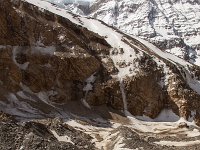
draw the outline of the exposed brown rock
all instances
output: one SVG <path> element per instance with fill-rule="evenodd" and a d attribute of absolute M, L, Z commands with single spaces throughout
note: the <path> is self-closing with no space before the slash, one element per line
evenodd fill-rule
<path fill-rule="evenodd" d="M 0 18 L 1 18 L 0 29 L 1 33 L 0 40 L 0 45 L 2 45 L 0 49 L 0 76 L 1 86 L 9 92 L 16 93 L 22 90 L 22 86 L 26 86 L 34 93 L 44 92 L 53 90 L 55 94 L 53 95 L 49 95 L 49 100 L 55 103 L 62 104 L 70 100 L 79 100 L 83 95 L 82 89 L 85 79 L 95 72 L 99 70 L 100 66 L 100 61 L 94 56 L 91 55 L 91 46 L 99 44 L 97 45 L 106 52 L 110 46 L 99 36 L 81 27 L 75 26 L 69 21 L 46 11 L 42 13 L 35 7 L 25 2 L 20 1 L 16 1 L 15 6 L 9 1 L 1 1 Z"/>
<path fill-rule="evenodd" d="M 51 112 L 52 107 L 67 105 L 67 102 L 80 100 L 85 98 L 89 105 L 94 106 L 106 105 L 118 110 L 124 110 L 123 91 L 127 102 L 127 110 L 134 115 L 145 115 L 155 119 L 163 108 L 170 108 L 178 115 L 186 119 L 193 117 L 199 122 L 198 116 L 200 104 L 199 102 L 200 96 L 193 90 L 189 86 L 186 81 L 183 68 L 157 55 L 140 42 L 122 33 L 124 36 L 122 41 L 131 47 L 135 52 L 135 54 L 141 53 L 136 59 L 131 55 L 132 60 L 119 60 L 115 65 L 110 56 L 124 55 L 126 49 L 120 48 L 113 48 L 106 42 L 105 38 L 82 27 L 71 22 L 66 18 L 53 14 L 46 10 L 42 12 L 37 7 L 20 0 L 13 3 L 9 0 L 2 0 L 0 8 L 0 33 L 1 31 L 0 40 L 0 90 L 1 100 L 7 104 L 12 99 L 16 99 L 21 102 L 25 102 L 47 114 Z M 96 72 L 97 79 L 92 83 L 93 89 L 84 93 L 83 89 L 86 79 Z M 125 77 L 121 81 L 117 75 L 119 71 L 116 67 L 123 68 L 131 67 L 129 70 L 129 76 Z M 195 66 L 190 70 L 195 76 L 199 76 L 199 68 Z M 167 74 L 157 61 L 161 61 L 165 64 L 169 71 Z M 122 83 L 124 86 L 124 92 L 120 87 Z M 196 111 L 195 116 L 192 116 L 192 111 Z M 75 14 L 73 17 L 79 19 Z"/>

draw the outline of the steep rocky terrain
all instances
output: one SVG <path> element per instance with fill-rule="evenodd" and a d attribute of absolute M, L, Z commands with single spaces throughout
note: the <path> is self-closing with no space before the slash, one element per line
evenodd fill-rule
<path fill-rule="evenodd" d="M 199 144 L 200 106 L 200 82 L 200 68 L 195 65 L 168 53 L 162 51 L 146 41 L 136 37 L 129 36 L 107 25 L 103 22 L 90 18 L 80 17 L 50 3 L 38 0 L 1 0 L 0 5 L 0 55 L 0 110 L 4 112 L 2 116 L 2 123 L 0 124 L 2 149 L 6 149 L 6 145 L 10 145 L 12 149 L 58 149 L 114 149 L 126 147 L 130 149 L 149 149 L 175 149 L 171 146 L 178 144 L 193 149 Z M 52 119 L 56 117 L 63 118 L 61 122 L 52 127 Z M 171 141 L 172 145 L 164 146 L 166 141 Z M 30 147 L 31 139 L 35 144 Z M 10 114 L 12 118 L 8 117 L 4 113 Z M 173 140 L 174 133 L 178 138 Z M 131 139 L 138 142 L 132 143 Z M 19 144 L 17 141 L 19 135 Z"/>
<path fill-rule="evenodd" d="M 131 35 L 135 35 L 147 40 L 157 46 L 162 50 L 164 50 L 191 62 L 197 64 L 195 65 L 200 65 L 200 60 L 199 56 L 200 44 L 200 0 L 105 0 L 97 0 L 92 2 L 89 9 L 89 13 L 83 13 L 82 8 L 77 6 L 73 4 L 66 4 L 65 8 L 75 13 L 82 15 L 88 15 L 92 17 L 103 21 L 108 24 L 113 26 Z M 56 1 L 52 0 L 52 2 L 56 3 Z"/>

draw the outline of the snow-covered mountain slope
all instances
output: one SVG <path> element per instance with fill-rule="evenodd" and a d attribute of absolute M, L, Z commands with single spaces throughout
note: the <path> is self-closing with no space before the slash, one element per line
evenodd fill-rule
<path fill-rule="evenodd" d="M 131 35 L 135 35 L 147 40 L 159 47 L 161 49 L 171 53 L 187 60 L 198 65 L 200 65 L 200 13 L 200 1 L 196 0 L 136 0 L 110 0 L 106 1 L 100 0 L 92 2 L 89 10 L 89 14 L 83 14 L 80 8 L 75 5 L 70 4 L 66 4 L 66 9 L 78 14 L 84 15 L 88 15 L 92 17 L 103 21 L 108 24 L 113 26 Z"/>
<path fill-rule="evenodd" d="M 90 3 L 92 2 L 85 0 L 77 0 L 79 1 L 75 0 L 44 0 L 47 1 L 60 7 L 66 9 L 75 14 L 84 15 L 88 15 L 90 12 Z"/>
<path fill-rule="evenodd" d="M 93 4 L 91 14 L 92 17 L 99 19 L 107 23 L 116 27 L 129 34 L 134 35 L 140 36 L 142 38 L 147 39 L 161 49 L 176 55 L 182 58 L 185 58 L 198 65 L 200 65 L 200 59 L 199 55 L 200 45 L 200 1 L 196 0 L 185 0 L 187 1 L 179 0 L 133 0 L 106 1 L 106 2 L 100 0 Z"/>

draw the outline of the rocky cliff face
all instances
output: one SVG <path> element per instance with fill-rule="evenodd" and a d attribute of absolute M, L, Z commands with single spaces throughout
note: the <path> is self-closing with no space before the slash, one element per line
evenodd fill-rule
<path fill-rule="evenodd" d="M 52 110 L 51 109 L 60 105 L 64 105 L 71 101 L 82 101 L 92 106 L 97 106 L 105 104 L 114 108 L 114 109 L 128 111 L 137 116 L 145 115 L 154 118 L 165 108 L 170 108 L 178 115 L 187 119 L 190 117 L 192 111 L 196 111 L 196 116 L 198 116 L 199 83 L 197 79 L 198 75 L 199 67 L 193 65 L 171 55 L 163 52 L 144 41 L 130 37 L 96 20 L 84 18 L 65 12 L 64 16 L 58 16 L 63 10 L 56 7 L 46 2 L 41 3 L 41 9 L 26 2 L 19 1 L 13 2 L 8 1 L 2 4 L 1 15 L 1 32 L 5 34 L 1 34 L 1 88 L 2 94 L 1 99 L 2 109 L 9 111 L 13 107 L 19 110 L 20 114 L 24 111 L 28 111 L 28 113 L 45 114 Z M 57 10 L 54 14 L 46 10 L 42 7 L 43 3 L 50 5 L 49 8 Z M 21 100 L 25 105 L 18 104 Z M 44 110 L 43 106 L 48 106 Z M 194 76 L 195 71 L 197 72 Z"/>
<path fill-rule="evenodd" d="M 1 63 L 1 89 L 2 95 L 1 102 L 5 105 L 16 105 L 25 109 L 19 104 L 12 104 L 12 100 L 21 100 L 27 103 L 31 103 L 30 106 L 36 105 L 36 107 L 42 107 L 45 105 L 52 107 L 51 103 L 58 104 L 63 104 L 69 101 L 81 99 L 83 96 L 83 86 L 85 79 L 95 72 L 99 70 L 101 65 L 99 60 L 90 54 L 93 43 L 100 42 L 99 45 L 103 45 L 108 50 L 110 47 L 102 38 L 95 34 L 87 31 L 81 27 L 75 26 L 70 21 L 46 11 L 42 13 L 39 9 L 25 2 L 23 3 L 17 1 L 14 5 L 9 1 L 3 1 L 1 7 L 1 34 L 1 49 L 0 53 Z M 29 109 L 30 112 L 35 110 Z"/>
<path fill-rule="evenodd" d="M 112 109 L 120 114 L 115 117 L 109 115 L 110 118 L 120 118 L 125 115 L 125 120 L 130 117 L 135 120 L 133 126 L 143 130 L 142 126 L 150 126 L 149 124 L 138 121 L 134 116 L 139 116 L 144 120 L 158 120 L 163 111 L 168 110 L 166 113 L 170 118 L 171 115 L 180 118 L 186 123 L 181 126 L 186 127 L 195 122 L 199 125 L 200 90 L 199 77 L 200 68 L 197 66 L 170 54 L 162 51 L 151 44 L 139 38 L 129 36 L 107 25 L 103 22 L 90 18 L 81 17 L 73 14 L 48 2 L 37 0 L 16 1 L 6 0 L 0 1 L 0 16 L 1 20 L 0 25 L 0 63 L 0 109 L 5 112 L 19 118 L 31 119 L 53 117 L 57 116 L 68 119 L 69 115 L 76 119 L 78 115 L 73 115 L 74 111 L 81 115 L 84 105 L 84 112 L 88 111 L 95 114 L 98 110 L 103 111 Z M 28 129 L 22 132 L 22 134 L 26 133 L 36 141 L 40 140 L 40 135 L 31 132 L 35 127 L 44 128 L 49 138 L 53 135 L 59 140 L 53 142 L 51 146 L 57 146 L 61 149 L 62 145 L 58 142 L 65 135 L 58 135 L 45 125 L 35 124 L 31 122 L 27 125 Z M 124 139 L 130 132 L 137 140 L 139 136 L 125 128 L 118 128 L 116 132 L 126 131 L 127 135 L 120 134 Z M 94 138 L 96 143 L 100 143 L 105 142 L 102 135 L 100 140 L 95 133 L 94 137 L 88 137 L 88 139 Z M 95 126 L 104 124 L 104 122 L 96 120 Z M 87 143 L 81 147 L 72 147 L 76 149 L 82 149 Z M 91 141 L 87 141 L 91 144 L 91 149 L 95 148 Z M 17 125 L 15 128 L 17 132 L 21 127 Z M 114 150 L 112 143 L 106 146 L 108 150 L 110 145 Z M 152 130 L 156 131 L 157 124 L 155 124 Z M 120 142 L 114 135 L 115 143 Z M 86 132 L 100 129 L 93 128 Z M 162 119 L 167 122 L 167 117 Z M 111 125 L 106 122 L 106 127 Z M 109 128 L 108 133 L 112 133 Z M 40 145 L 41 149 L 45 145 Z M 82 123 L 86 126 L 88 123 Z M 164 124 L 166 128 L 169 125 Z"/>

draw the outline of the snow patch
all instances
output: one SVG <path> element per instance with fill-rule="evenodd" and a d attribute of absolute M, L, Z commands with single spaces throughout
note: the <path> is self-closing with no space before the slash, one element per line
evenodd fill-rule
<path fill-rule="evenodd" d="M 0 109 L 4 111 L 6 113 L 10 114 L 14 116 L 18 116 L 26 118 L 36 118 L 41 117 L 42 114 L 43 113 L 38 110 L 34 108 L 28 103 L 24 101 L 18 99 L 18 97 L 13 93 L 9 93 L 6 97 L 8 101 L 0 101 L 1 107 Z"/>
<path fill-rule="evenodd" d="M 93 85 L 92 85 L 95 81 L 96 79 L 95 74 L 97 73 L 92 74 L 89 78 L 87 78 L 85 82 L 86 82 L 86 84 L 83 89 L 84 92 L 85 90 L 85 98 L 82 98 L 81 101 L 84 106 L 90 109 L 91 109 L 90 105 L 88 104 L 86 100 L 87 98 L 88 92 L 93 90 Z"/>
<path fill-rule="evenodd" d="M 56 137 L 57 140 L 61 142 L 65 142 L 70 143 L 74 145 L 74 143 L 72 142 L 70 137 L 66 135 L 64 136 L 59 136 L 56 131 L 52 130 L 50 131 L 53 133 L 54 137 Z"/>
<path fill-rule="evenodd" d="M 13 56 L 12 57 L 13 61 L 20 69 L 25 70 L 28 68 L 29 62 L 25 62 L 24 64 L 20 64 L 16 61 L 16 57 L 18 52 L 18 48 L 20 47 L 14 47 L 13 52 L 12 50 Z"/>
<path fill-rule="evenodd" d="M 181 142 L 171 141 L 165 141 L 153 142 L 156 144 L 164 146 L 164 145 L 167 146 L 174 146 L 178 147 L 183 146 L 190 146 L 198 144 L 200 144 L 200 140 L 196 140 L 194 141 L 184 141 L 186 142 L 182 141 Z"/>
<path fill-rule="evenodd" d="M 124 84 L 122 79 L 120 79 L 120 89 L 122 94 L 122 98 L 124 107 L 124 112 L 127 111 L 127 104 L 126 95 L 124 87 Z"/>
<path fill-rule="evenodd" d="M 175 122 L 179 120 L 180 118 L 179 116 L 174 113 L 171 109 L 163 109 L 158 116 L 154 119 L 149 118 L 149 117 L 144 115 L 142 116 L 136 116 L 136 118 L 144 121 L 159 122 Z"/>

